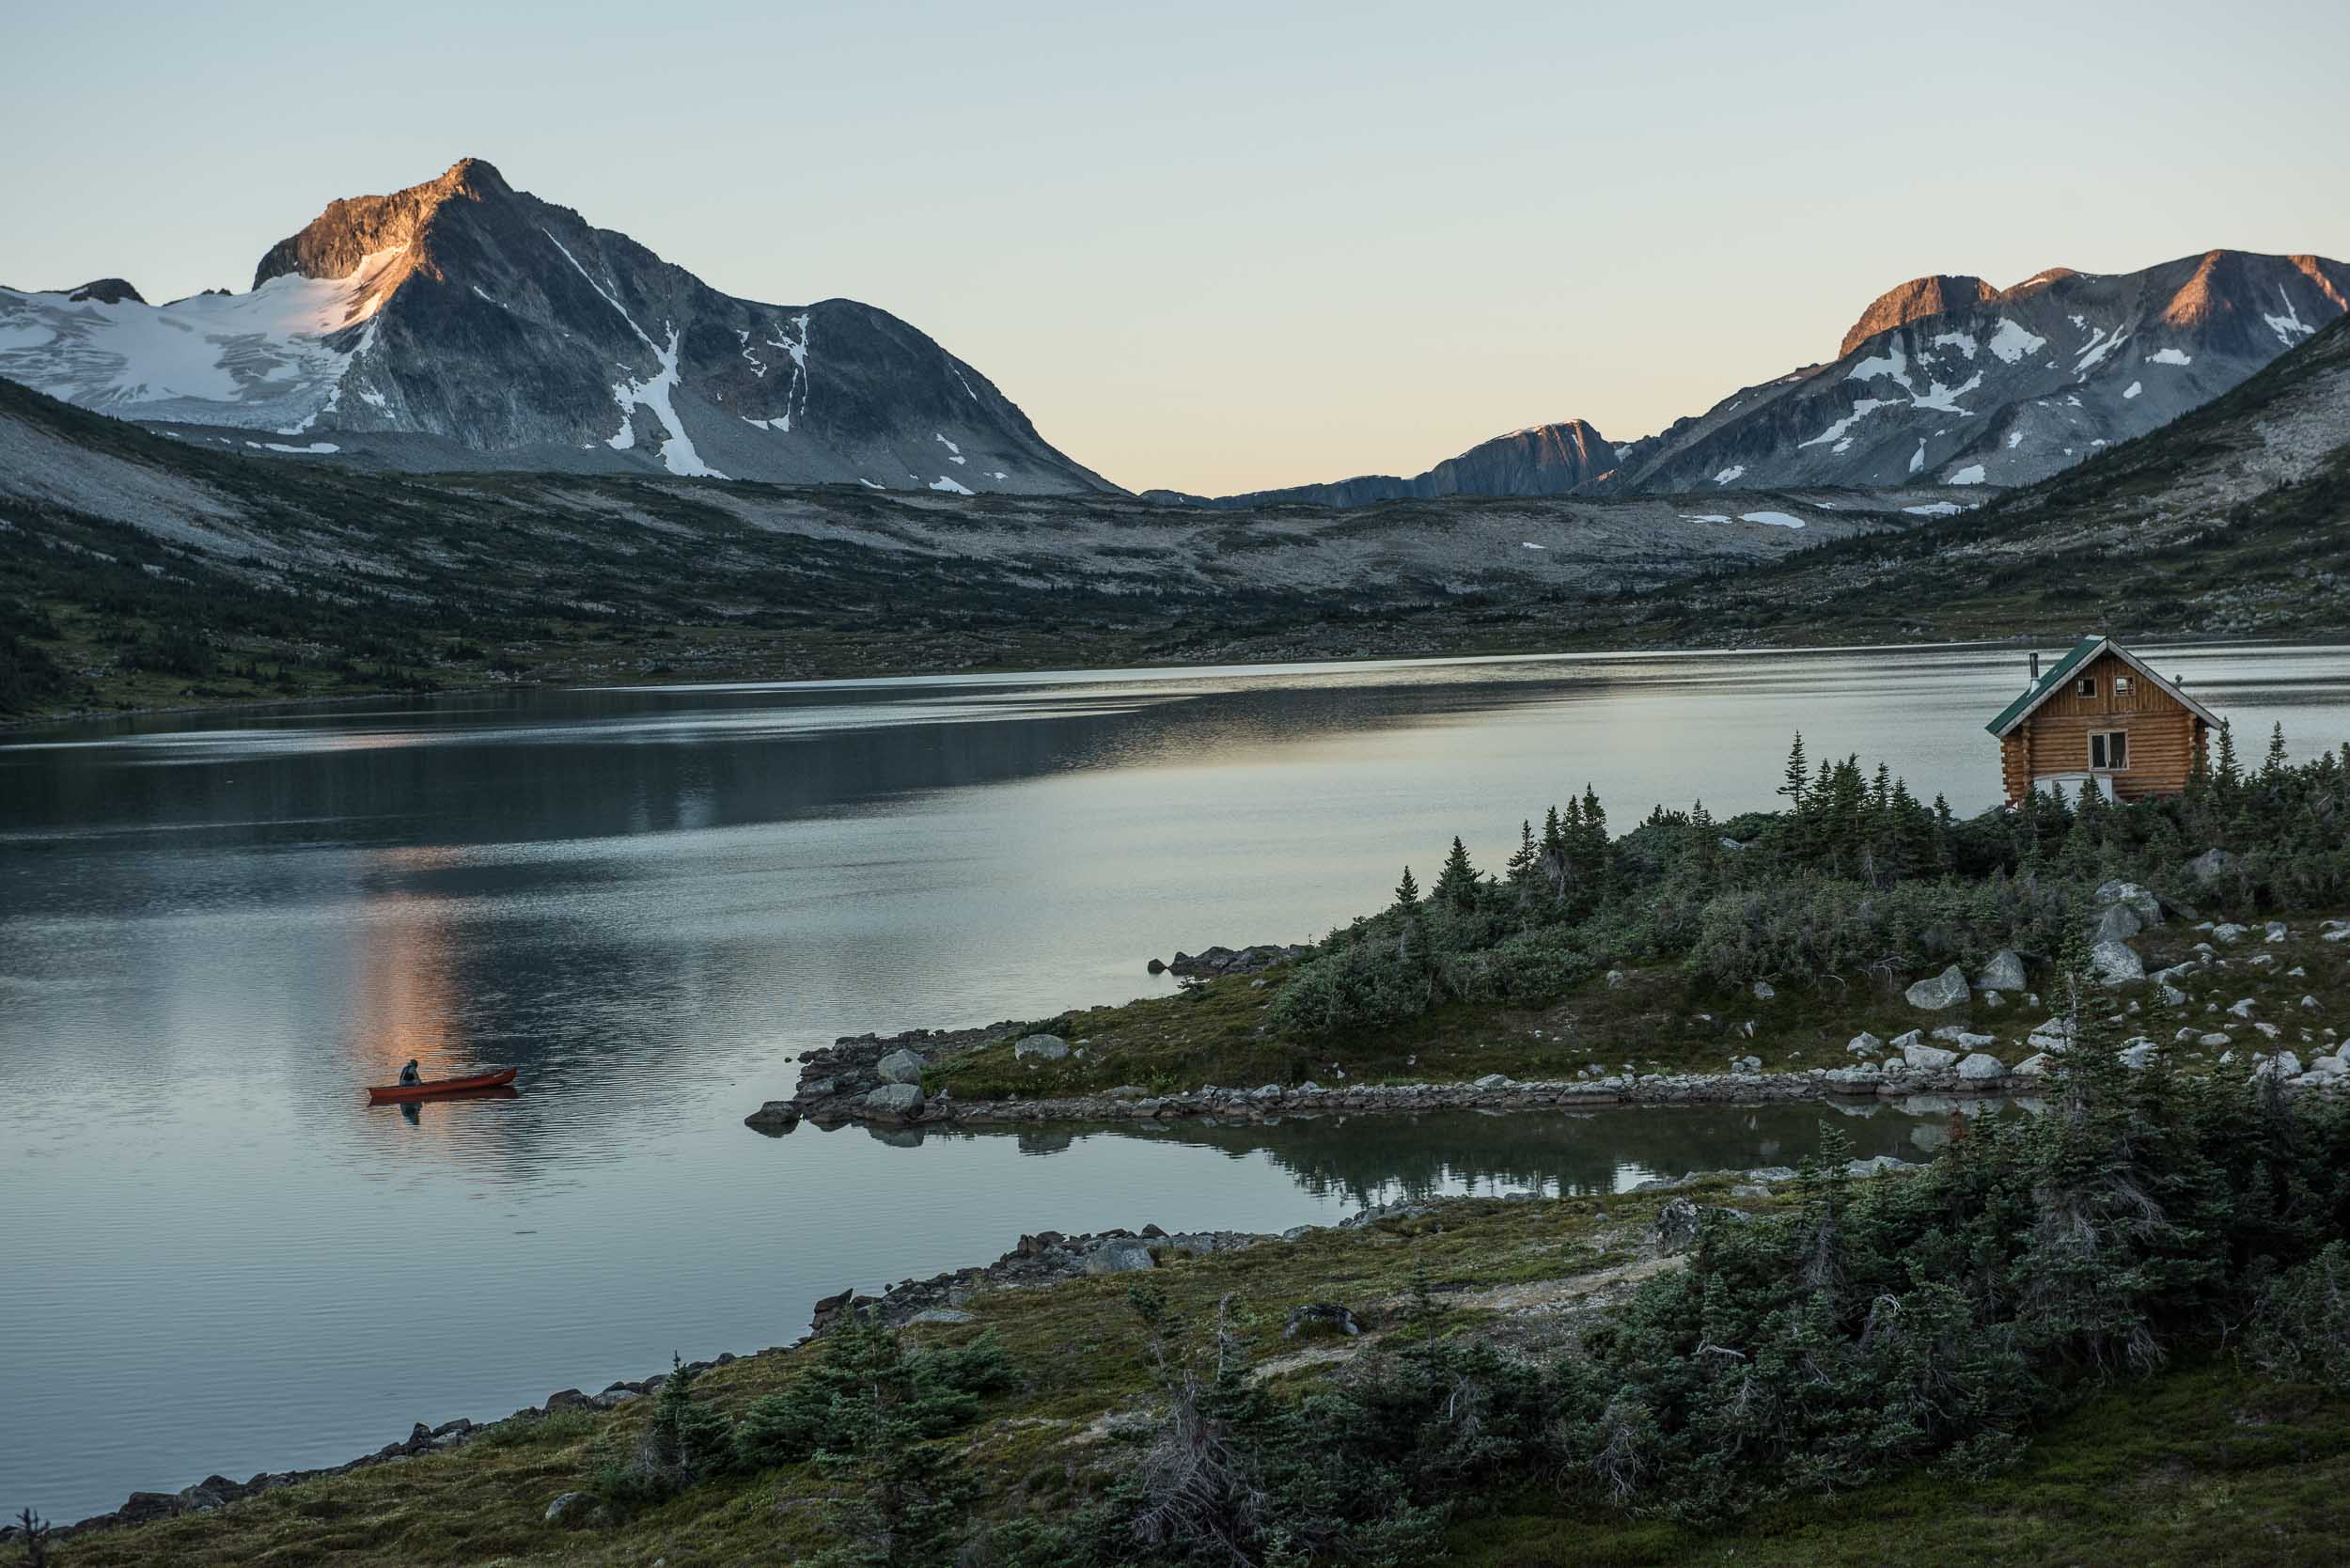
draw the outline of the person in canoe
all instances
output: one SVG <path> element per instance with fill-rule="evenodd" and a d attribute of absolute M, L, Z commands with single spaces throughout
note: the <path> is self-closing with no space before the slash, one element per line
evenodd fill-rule
<path fill-rule="evenodd" d="M 417 1058 L 411 1058 L 401 1070 L 398 1080 L 400 1086 L 412 1086 L 423 1083 Z"/>

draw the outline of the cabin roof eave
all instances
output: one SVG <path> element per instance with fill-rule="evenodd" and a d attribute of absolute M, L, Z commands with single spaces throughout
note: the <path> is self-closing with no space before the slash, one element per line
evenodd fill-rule
<path fill-rule="evenodd" d="M 2215 728 L 2222 722 L 2217 715 L 2127 650 L 2106 636 L 2083 637 L 2057 662 L 2042 679 L 2015 699 L 1985 727 L 1993 735 L 2004 739 L 2061 688 L 2072 674 L 2102 654 L 2110 651 L 2149 682 Z"/>

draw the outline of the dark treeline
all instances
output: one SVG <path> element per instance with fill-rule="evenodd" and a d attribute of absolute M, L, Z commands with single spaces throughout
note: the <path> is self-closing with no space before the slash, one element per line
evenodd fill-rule
<path fill-rule="evenodd" d="M 1388 908 L 1333 934 L 1292 974 L 1274 1006 L 1276 1026 L 1307 1033 L 1402 1023 L 1443 1002 L 1543 1005 L 1612 965 L 1672 961 L 1720 985 L 1875 974 L 1887 978 L 2013 949 L 2030 957 L 2052 958 L 2096 885 L 2123 877 L 2203 912 L 2237 915 L 2338 904 L 2350 886 L 2350 747 L 2298 765 L 2287 762 L 2280 730 L 2258 768 L 2244 768 L 2224 725 L 2209 765 L 2177 797 L 2119 804 L 2087 782 L 2076 798 L 2038 792 L 2022 805 L 1960 820 L 1941 798 L 1922 803 L 1883 763 L 1866 771 L 1855 757 L 1812 768 L 1797 737 L 1787 763 L 1783 809 L 1716 821 L 1700 802 L 1685 812 L 1657 808 L 1633 832 L 1611 839 L 1604 805 L 1590 791 L 1528 823 L 1499 874 L 1480 874 L 1458 838 L 1434 884 L 1424 890 L 1408 868 Z"/>

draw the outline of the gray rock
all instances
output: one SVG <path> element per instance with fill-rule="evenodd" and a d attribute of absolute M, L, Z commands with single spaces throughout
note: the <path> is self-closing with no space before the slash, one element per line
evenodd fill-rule
<path fill-rule="evenodd" d="M 1870 1032 L 1864 1031 L 1852 1038 L 1846 1048 L 1849 1054 L 1857 1058 L 1873 1060 L 1882 1056 L 1885 1048 L 1884 1042 Z"/>
<path fill-rule="evenodd" d="M 1340 1303 L 1316 1302 L 1302 1305 L 1292 1309 L 1288 1316 L 1282 1336 L 1285 1340 L 1325 1334 L 1335 1334 L 1350 1337 L 1359 1336 L 1364 1330 L 1355 1314 Z"/>
<path fill-rule="evenodd" d="M 1755 999 L 1764 1001 L 1773 999 L 1776 995 L 1775 988 L 1765 980 L 1758 980 L 1752 984 L 1752 994 Z"/>
<path fill-rule="evenodd" d="M 2237 857 L 2229 852 L 2216 848 L 2207 851 L 2189 861 L 2186 870 L 2200 882 L 2208 884 L 2236 865 Z"/>
<path fill-rule="evenodd" d="M 2092 896 L 2100 906 L 2127 908 L 2137 916 L 2143 927 L 2161 923 L 2161 906 L 2155 896 L 2143 886 L 2127 881 L 2114 880 L 2101 885 Z"/>
<path fill-rule="evenodd" d="M 2027 1058 L 2013 1069 L 2013 1075 L 2033 1077 L 2044 1075 L 2052 1069 L 2052 1058 L 2043 1051 Z"/>
<path fill-rule="evenodd" d="M 1492 1090 L 1509 1087 L 1512 1081 L 1506 1075 L 1496 1073 L 1483 1075 L 1475 1080 L 1474 1087 L 1481 1090 Z"/>
<path fill-rule="evenodd" d="M 2097 980 L 2108 984 L 2124 983 L 2144 979 L 2145 969 L 2141 956 L 2122 940 L 2106 940 L 2098 943 L 2092 950 L 2090 961 Z"/>
<path fill-rule="evenodd" d="M 569 1491 L 558 1495 L 549 1503 L 543 1514 L 546 1523 L 570 1526 L 584 1523 L 595 1511 L 597 1498 L 592 1494 L 582 1491 Z"/>
<path fill-rule="evenodd" d="M 1673 1255 L 1684 1251 L 1698 1241 L 1701 1222 L 1701 1212 L 1696 1203 L 1686 1199 L 1673 1199 L 1661 1205 L 1652 1229 L 1652 1239 L 1659 1254 Z"/>
<path fill-rule="evenodd" d="M 909 1050 L 901 1049 L 882 1057 L 877 1064 L 877 1073 L 885 1084 L 919 1084 L 925 1063 L 921 1057 Z"/>
<path fill-rule="evenodd" d="M 916 1313 L 906 1321 L 911 1325 L 960 1325 L 976 1322 L 976 1315 L 968 1311 L 953 1308 L 932 1308 Z"/>
<path fill-rule="evenodd" d="M 918 1112 L 924 1104 L 924 1095 L 919 1087 L 913 1084 L 885 1084 L 867 1092 L 862 1102 L 866 1108 L 873 1112 L 901 1117 L 910 1117 Z"/>
<path fill-rule="evenodd" d="M 2027 983 L 2027 977 L 2021 958 L 2013 950 L 2003 949 L 1995 953 L 1982 968 L 1976 980 L 1978 988 L 1988 991 L 2007 992 L 2023 990 Z"/>
<path fill-rule="evenodd" d="M 1069 1043 L 1060 1037 L 1049 1034 L 1035 1034 L 1021 1038 L 1014 1044 L 1014 1059 L 1036 1059 L 1047 1061 L 1057 1061 L 1067 1058 L 1070 1053 Z"/>
<path fill-rule="evenodd" d="M 2006 1074 L 2006 1067 L 1998 1058 L 1977 1050 L 1964 1058 L 1957 1063 L 1957 1074 L 1962 1080 L 1978 1082 L 1998 1079 Z"/>
<path fill-rule="evenodd" d="M 1895 1037 L 1890 1043 L 1891 1048 L 1896 1051 L 1905 1051 L 1909 1046 L 1922 1043 L 1924 1035 L 1922 1030 L 1912 1029 Z"/>
<path fill-rule="evenodd" d="M 1941 1071 L 1950 1067 L 1960 1059 L 1955 1052 L 1921 1043 L 1916 1043 L 1904 1048 L 1904 1060 L 1909 1068 L 1919 1071 Z"/>
<path fill-rule="evenodd" d="M 2159 1050 L 2154 1043 L 2141 1041 L 2117 1052 L 2117 1059 L 2124 1066 L 2133 1070 L 2142 1070 L 2150 1064 Z"/>
<path fill-rule="evenodd" d="M 2143 923 L 2135 911 L 2126 905 L 2117 904 L 2106 907 L 2099 917 L 2092 933 L 2092 941 L 2096 943 L 2112 942 L 2124 942 L 2138 935 L 2143 928 Z"/>
<path fill-rule="evenodd" d="M 2213 940 L 2221 946 L 2231 946 L 2242 940 L 2248 933 L 2248 928 L 2232 921 L 2214 926 L 2211 933 Z"/>
<path fill-rule="evenodd" d="M 1953 964 L 1938 975 L 1914 983 L 1906 989 L 1905 997 L 1911 1006 L 1926 1011 L 1937 1011 L 1964 1003 L 1970 994 L 1966 978 L 1959 966 Z"/>
<path fill-rule="evenodd" d="M 1148 1270 L 1155 1267 L 1155 1261 L 1148 1246 L 1139 1240 L 1126 1239 L 1112 1239 L 1099 1244 L 1084 1257 L 1084 1272 L 1089 1275 L 1099 1276 Z"/>

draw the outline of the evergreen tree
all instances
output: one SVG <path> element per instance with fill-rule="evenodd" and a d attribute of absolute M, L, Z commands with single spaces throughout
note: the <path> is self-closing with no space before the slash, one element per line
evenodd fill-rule
<path fill-rule="evenodd" d="M 1455 835 L 1437 882 L 1432 891 L 1432 899 L 1436 903 L 1462 913 L 1472 912 L 1476 906 L 1478 891 L 1478 875 L 1466 853 L 1462 839 Z"/>
<path fill-rule="evenodd" d="M 2243 779 L 2236 755 L 2230 723 L 2223 719 L 2218 728 L 2217 759 L 2212 774 L 2213 793 L 2223 803 L 2232 804 Z"/>
<path fill-rule="evenodd" d="M 1541 880 L 1541 848 L 1529 821 L 1522 821 L 1521 843 L 1506 863 L 1508 884 L 1515 893 L 1521 907 L 1533 903 Z"/>
<path fill-rule="evenodd" d="M 1794 736 L 1785 766 L 1783 782 L 1777 792 L 1787 799 L 1789 812 L 1796 811 L 1803 805 L 1810 787 L 1808 763 L 1802 735 L 1797 731 Z"/>

